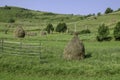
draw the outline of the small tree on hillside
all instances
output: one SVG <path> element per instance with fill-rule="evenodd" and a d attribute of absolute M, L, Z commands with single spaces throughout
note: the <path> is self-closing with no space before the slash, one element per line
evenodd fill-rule
<path fill-rule="evenodd" d="M 109 35 L 109 29 L 106 25 L 105 27 L 105 24 L 101 24 L 103 25 L 100 25 L 98 29 L 98 33 L 97 40 L 100 41 L 106 41 L 111 40 L 111 37 L 107 36 Z"/>
<path fill-rule="evenodd" d="M 50 34 L 51 30 L 53 33 L 54 29 L 54 28 L 52 24 L 48 24 L 46 28 L 47 33 Z"/>
<path fill-rule="evenodd" d="M 98 11 L 97 16 L 101 16 L 101 13 L 99 12 Z"/>
<path fill-rule="evenodd" d="M 114 11 L 110 8 L 107 8 L 105 12 L 105 14 L 112 13 Z"/>
<path fill-rule="evenodd" d="M 67 26 L 66 23 L 59 23 L 56 28 L 56 32 L 65 32 L 67 30 Z"/>
<path fill-rule="evenodd" d="M 115 40 L 119 40 L 120 42 L 120 22 L 118 22 L 115 27 L 114 30 L 114 34 L 113 32 Z"/>

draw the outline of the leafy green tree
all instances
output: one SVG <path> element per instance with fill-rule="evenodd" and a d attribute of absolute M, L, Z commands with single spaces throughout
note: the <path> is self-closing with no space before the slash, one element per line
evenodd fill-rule
<path fill-rule="evenodd" d="M 54 29 L 54 28 L 52 24 L 51 23 L 47 25 L 46 30 L 49 35 L 52 30 L 53 33 Z"/>
<path fill-rule="evenodd" d="M 107 8 L 105 12 L 105 14 L 112 13 L 114 11 L 110 8 Z"/>
<path fill-rule="evenodd" d="M 101 13 L 99 12 L 98 11 L 97 16 L 101 16 Z"/>
<path fill-rule="evenodd" d="M 109 37 L 110 31 L 109 33 L 109 29 L 106 25 L 105 27 L 105 24 L 103 24 L 99 26 L 98 31 L 97 40 L 100 41 L 107 41 L 111 40 L 111 37 Z"/>
<path fill-rule="evenodd" d="M 9 10 L 12 8 L 10 7 L 6 5 L 5 5 L 4 9 Z"/>
<path fill-rule="evenodd" d="M 66 23 L 59 23 L 56 28 L 56 32 L 66 32 L 67 28 L 67 27 Z"/>
<path fill-rule="evenodd" d="M 120 11 L 120 9 L 119 7 L 117 11 Z"/>
<path fill-rule="evenodd" d="M 118 22 L 114 28 L 114 34 L 113 32 L 115 40 L 119 40 L 120 42 L 120 22 Z"/>

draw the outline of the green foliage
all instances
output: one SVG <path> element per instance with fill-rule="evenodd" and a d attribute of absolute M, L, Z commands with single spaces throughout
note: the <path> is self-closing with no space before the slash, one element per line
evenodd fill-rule
<path fill-rule="evenodd" d="M 119 7 L 117 11 L 120 11 L 120 9 Z"/>
<path fill-rule="evenodd" d="M 4 8 L 4 9 L 9 10 L 12 8 L 6 5 Z"/>
<path fill-rule="evenodd" d="M 56 28 L 56 32 L 65 32 L 67 30 L 67 26 L 66 23 L 59 23 Z"/>
<path fill-rule="evenodd" d="M 51 23 L 47 25 L 46 30 L 49 35 L 52 30 L 53 33 L 54 29 L 54 28 L 52 24 Z"/>
<path fill-rule="evenodd" d="M 43 15 L 57 15 L 54 13 L 50 12 L 47 12 L 43 13 Z"/>
<path fill-rule="evenodd" d="M 105 14 L 112 13 L 114 11 L 110 8 L 108 8 L 105 10 Z"/>
<path fill-rule="evenodd" d="M 81 31 L 80 30 L 80 34 L 88 34 L 92 32 L 88 29 L 86 29 Z"/>
<path fill-rule="evenodd" d="M 33 16 L 36 16 L 34 14 L 28 11 L 23 11 L 23 10 L 20 12 L 16 13 L 16 17 L 19 18 L 33 18 Z"/>
<path fill-rule="evenodd" d="M 101 16 L 101 12 L 99 12 L 98 11 L 97 16 Z"/>
<path fill-rule="evenodd" d="M 107 41 L 111 40 L 111 37 L 109 37 L 109 32 L 110 34 L 108 26 L 105 26 L 105 24 L 103 24 L 99 26 L 98 31 L 98 36 L 96 37 L 98 41 Z"/>
<path fill-rule="evenodd" d="M 88 80 L 89 77 L 90 79 L 91 80 L 119 80 L 120 76 L 119 77 L 120 71 L 120 53 L 119 55 L 120 50 L 119 47 L 120 43 L 112 41 L 110 43 L 108 42 L 99 43 L 97 42 L 86 42 L 85 40 L 86 52 L 86 57 L 84 60 L 80 61 L 66 61 L 62 59 L 61 55 L 65 45 L 68 42 L 64 41 L 44 41 L 48 39 L 46 39 L 42 41 L 41 38 L 37 39 L 36 40 L 32 38 L 34 40 L 27 40 L 31 42 L 29 43 L 36 45 L 30 41 L 35 41 L 35 42 L 38 41 L 38 46 L 40 39 L 43 45 L 42 50 L 42 52 L 41 54 L 37 54 L 31 55 L 30 54 L 31 49 L 28 49 L 28 52 L 25 52 L 19 53 L 16 55 L 15 49 L 19 51 L 20 50 L 16 48 L 19 48 L 18 43 L 14 43 L 6 44 L 4 46 L 5 49 L 8 48 L 8 50 L 4 51 L 2 54 L 0 50 L 0 79 L 5 80 L 56 80 L 54 79 L 60 80 L 64 80 L 62 79 L 69 80 Z M 58 36 L 54 36 L 54 39 L 60 37 Z M 67 37 L 66 36 L 66 35 L 62 35 L 64 36 L 59 38 Z M 7 46 L 7 45 L 12 47 L 10 48 L 10 50 Z M 41 79 L 41 77 L 45 78 L 47 79 Z M 14 49 L 12 51 L 11 48 L 12 48 Z M 46 51 L 46 53 L 44 52 L 43 51 Z M 26 42 L 25 46 L 27 44 Z M 23 73 L 24 71 L 24 75 Z"/>
<path fill-rule="evenodd" d="M 119 40 L 120 42 L 120 22 L 118 22 L 115 27 L 114 30 L 114 34 L 113 32 L 115 40 Z"/>
<path fill-rule="evenodd" d="M 11 18 L 8 20 L 8 23 L 14 23 L 15 21 L 15 19 Z"/>

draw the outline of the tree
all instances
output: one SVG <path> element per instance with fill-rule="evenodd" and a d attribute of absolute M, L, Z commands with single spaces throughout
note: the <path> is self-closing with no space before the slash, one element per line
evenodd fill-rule
<path fill-rule="evenodd" d="M 5 5 L 4 9 L 9 10 L 12 8 L 10 7 L 6 5 Z"/>
<path fill-rule="evenodd" d="M 111 40 L 111 37 L 107 36 L 109 35 L 109 30 L 108 26 L 105 26 L 105 24 L 101 24 L 103 25 L 100 25 L 98 29 L 98 33 L 97 40 L 100 41 L 107 41 Z"/>
<path fill-rule="evenodd" d="M 120 9 L 119 7 L 117 11 L 120 11 Z"/>
<path fill-rule="evenodd" d="M 113 32 L 115 40 L 119 40 L 120 42 L 120 22 L 118 22 L 114 28 L 114 32 Z"/>
<path fill-rule="evenodd" d="M 101 13 L 99 12 L 98 11 L 97 16 L 101 16 Z"/>
<path fill-rule="evenodd" d="M 56 32 L 65 32 L 67 30 L 67 26 L 66 23 L 59 23 L 56 28 Z"/>
<path fill-rule="evenodd" d="M 46 30 L 49 35 L 52 30 L 53 33 L 54 29 L 54 28 L 52 24 L 51 23 L 47 25 Z"/>
<path fill-rule="evenodd" d="M 105 12 L 105 14 L 112 13 L 114 11 L 110 8 L 107 8 Z"/>

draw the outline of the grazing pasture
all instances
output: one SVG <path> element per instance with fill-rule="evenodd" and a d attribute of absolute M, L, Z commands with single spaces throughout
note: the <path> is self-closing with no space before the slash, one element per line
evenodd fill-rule
<path fill-rule="evenodd" d="M 103 14 L 100 16 L 96 16 L 86 17 L 81 15 L 61 14 L 57 14 L 38 11 L 35 11 L 22 8 L 15 7 L 11 7 L 11 9 L 7 11 L 7 10 L 1 7 L 0 8 L 1 12 L 0 13 L 0 80 L 89 80 L 119 80 L 120 78 L 120 43 L 119 41 L 115 41 L 113 37 L 113 29 L 120 18 L 120 12 L 115 12 L 108 14 Z M 76 31 L 80 32 L 80 31 L 84 30 L 89 29 L 91 33 L 87 34 L 81 34 L 78 36 L 80 40 L 84 43 L 85 51 L 85 59 L 79 60 L 65 60 L 63 57 L 64 48 L 72 38 L 74 36 L 69 32 L 74 32 L 75 27 L 76 25 Z M 110 35 L 113 39 L 110 41 L 98 42 L 96 41 L 97 31 L 100 24 L 101 24 L 104 23 L 110 28 Z M 67 25 L 69 31 L 65 33 L 58 33 L 54 31 L 53 32 L 52 34 L 47 34 L 44 30 L 46 28 L 47 24 L 52 23 L 54 28 L 56 28 L 57 24 L 61 22 L 65 22 Z M 14 34 L 14 31 L 18 25 L 22 26 L 26 33 L 25 38 L 16 38 Z M 8 24 L 8 18 L 9 20 L 12 16 L 14 18 L 15 22 L 11 23 L 9 22 Z"/>
<path fill-rule="evenodd" d="M 72 36 L 64 35 L 65 34 L 61 35 L 64 37 L 60 38 L 58 37 L 53 34 L 50 41 L 50 38 L 48 41 L 49 34 L 46 38 L 45 36 L 41 38 L 32 38 L 31 42 L 28 38 L 22 40 L 23 43 L 25 43 L 29 45 L 34 45 L 39 47 L 37 48 L 41 50 L 39 55 L 39 51 L 38 54 L 30 54 L 32 50 L 32 48 L 26 48 L 28 50 L 24 50 L 25 48 L 25 44 L 24 44 L 23 51 L 27 51 L 23 53 L 16 52 L 17 48 L 19 49 L 19 44 L 15 43 L 16 40 L 14 39 L 7 39 L 6 42 L 9 41 L 9 44 L 5 44 L 4 47 L 7 46 L 12 46 L 14 47 L 13 50 L 10 50 L 6 48 L 5 53 L 3 50 L 3 53 L 0 53 L 0 66 L 1 76 L 0 74 L 1 79 L 6 80 L 6 79 L 13 80 L 11 79 L 23 80 L 21 79 L 28 80 L 33 80 L 31 79 L 40 80 L 38 79 L 49 80 L 56 79 L 60 80 L 64 79 L 66 80 L 71 79 L 69 80 L 80 79 L 87 80 L 88 78 L 91 80 L 95 79 L 100 80 L 107 80 L 112 79 L 119 80 L 120 68 L 120 56 L 119 52 L 120 52 L 119 44 L 120 46 L 119 42 L 112 41 L 108 42 L 87 41 L 83 41 L 86 49 L 86 55 L 85 59 L 84 59 L 80 61 L 73 60 L 71 61 L 67 61 L 63 59 L 63 51 L 65 46 Z M 56 40 L 54 40 L 52 38 L 53 36 Z M 42 46 L 41 49 L 39 46 Z M 34 43 L 37 42 L 38 44 Z M 17 40 L 20 41 L 22 41 L 21 40 Z M 7 49 L 8 51 L 8 52 L 6 51 Z M 68 38 L 65 37 L 67 36 Z M 11 44 L 10 42 L 11 40 Z"/>

